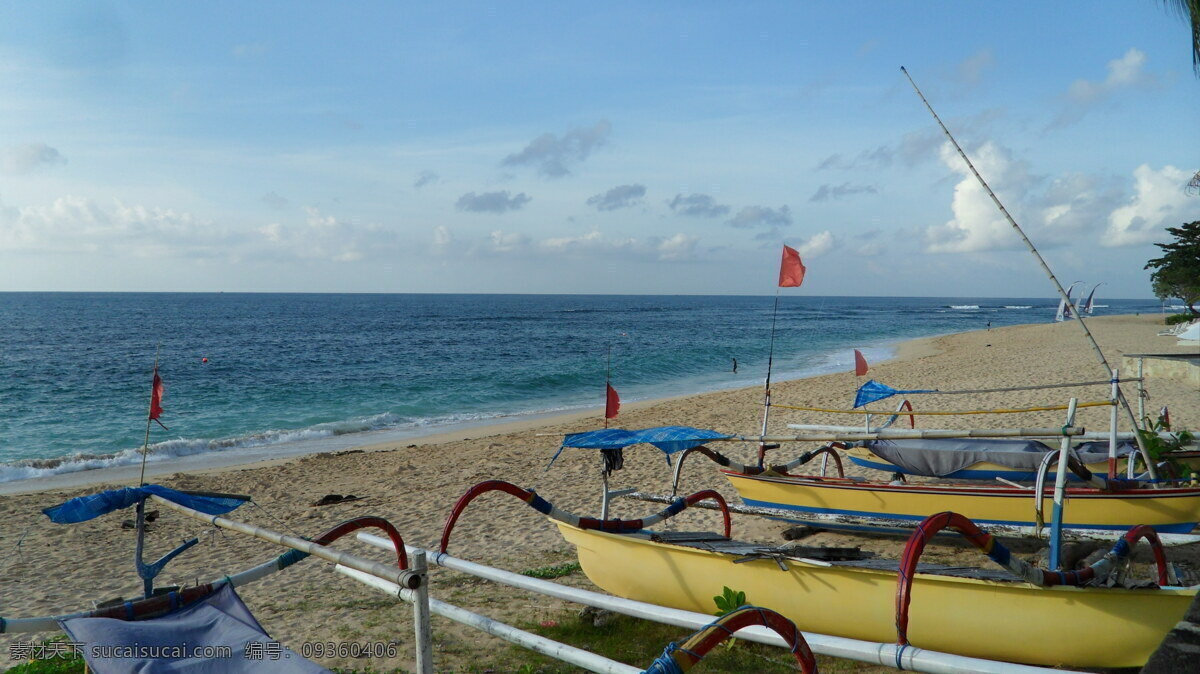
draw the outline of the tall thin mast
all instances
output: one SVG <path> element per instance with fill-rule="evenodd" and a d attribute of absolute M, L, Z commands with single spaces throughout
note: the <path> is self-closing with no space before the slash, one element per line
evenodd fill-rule
<path fill-rule="evenodd" d="M 1070 298 L 1043 258 L 1018 224 L 1009 213 L 980 174 L 929 103 L 906 69 L 901 65 L 902 71 L 926 107 L 973 174 L 1037 261 L 1040 266 L 1052 283 L 1061 299 L 1070 306 Z M 1073 316 L 1088 340 L 1100 365 L 1104 368 L 1105 376 L 1113 378 L 1114 372 L 1078 310 L 1073 312 Z M 1152 479 L 1157 477 L 1157 471 L 1146 447 L 1140 435 L 1135 433 L 1135 437 Z M 1126 397 L 1118 390 L 1118 398 L 1128 417 L 1134 430 L 1140 428 Z"/>
<path fill-rule="evenodd" d="M 151 398 L 149 402 L 144 444 L 142 452 L 142 458 L 139 482 L 139 486 L 145 485 L 144 478 L 151 424 L 153 417 L 154 391 L 152 386 Z M 153 372 L 157 376 L 157 368 L 161 344 L 156 346 L 156 353 Z"/>
<path fill-rule="evenodd" d="M 771 393 L 770 389 L 773 360 L 773 349 L 780 292 L 779 287 L 777 287 L 773 310 L 767 371 L 764 386 L 764 409 L 761 430 L 761 436 L 766 437 L 769 416 Z M 766 445 L 765 441 L 760 441 L 758 452 L 758 466 L 762 468 L 765 464 L 765 457 Z"/>

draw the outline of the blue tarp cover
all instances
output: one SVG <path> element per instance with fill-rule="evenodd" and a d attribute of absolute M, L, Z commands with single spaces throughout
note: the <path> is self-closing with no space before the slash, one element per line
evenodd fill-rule
<path fill-rule="evenodd" d="M 83 522 L 119 509 L 126 508 L 153 494 L 189 508 L 211 515 L 227 514 L 245 502 L 234 498 L 192 495 L 158 485 L 144 485 L 140 487 L 130 487 L 102 492 L 72 499 L 58 505 L 42 510 L 54 523 L 65 524 Z"/>
<path fill-rule="evenodd" d="M 853 408 L 858 408 L 879 400 L 885 399 L 894 395 L 899 394 L 936 393 L 936 390 L 898 390 L 870 379 L 857 390 Z"/>
<path fill-rule="evenodd" d="M 229 584 L 225 584 L 210 596 L 184 608 L 150 620 L 131 622 L 109 618 L 75 618 L 60 622 L 60 626 L 79 647 L 92 672 L 99 674 L 167 672 L 178 674 L 232 674 L 243 673 L 268 674 L 279 673 L 310 674 L 329 673 L 326 669 L 308 660 L 269 637 Z"/>
<path fill-rule="evenodd" d="M 649 443 L 669 455 L 673 453 L 701 445 L 708 440 L 727 438 L 732 436 L 714 431 L 680 426 L 667 426 L 638 430 L 630 430 L 611 428 L 571 434 L 567 435 L 559 449 L 551 460 L 551 465 L 565 447 L 608 450 L 619 449 L 639 443 Z"/>

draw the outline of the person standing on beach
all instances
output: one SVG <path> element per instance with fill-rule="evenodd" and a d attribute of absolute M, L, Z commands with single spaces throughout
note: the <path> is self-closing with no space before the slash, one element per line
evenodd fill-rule
<path fill-rule="evenodd" d="M 736 358 L 732 358 L 732 372 L 736 374 L 738 366 Z"/>

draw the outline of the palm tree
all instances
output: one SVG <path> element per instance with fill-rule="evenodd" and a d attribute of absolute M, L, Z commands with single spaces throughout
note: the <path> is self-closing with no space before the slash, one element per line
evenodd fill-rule
<path fill-rule="evenodd" d="M 1192 30 L 1193 69 L 1200 78 L 1200 0 L 1161 0 L 1168 9 L 1177 12 L 1181 18 L 1190 23 Z"/>

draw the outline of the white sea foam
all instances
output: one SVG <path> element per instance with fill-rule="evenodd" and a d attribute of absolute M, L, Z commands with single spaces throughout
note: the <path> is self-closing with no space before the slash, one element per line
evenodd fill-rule
<path fill-rule="evenodd" d="M 1002 308 L 1007 309 L 1031 309 L 1033 305 L 1006 305 Z"/>
<path fill-rule="evenodd" d="M 402 421 L 394 414 L 384 413 L 367 417 L 320 424 L 301 429 L 271 430 L 244 435 L 215 439 L 177 438 L 151 444 L 146 455 L 146 463 L 156 463 L 182 457 L 214 452 L 222 452 L 299 442 L 385 429 L 401 430 L 433 427 L 485 420 L 498 415 L 478 414 L 455 414 L 442 417 Z M 142 459 L 141 448 L 132 448 L 109 454 L 90 454 L 82 453 L 49 459 L 26 459 L 0 465 L 0 483 L 81 471 L 139 464 Z"/>
<path fill-rule="evenodd" d="M 978 305 L 949 305 L 949 308 L 953 309 L 968 310 L 974 309 L 978 309 L 981 307 Z"/>

